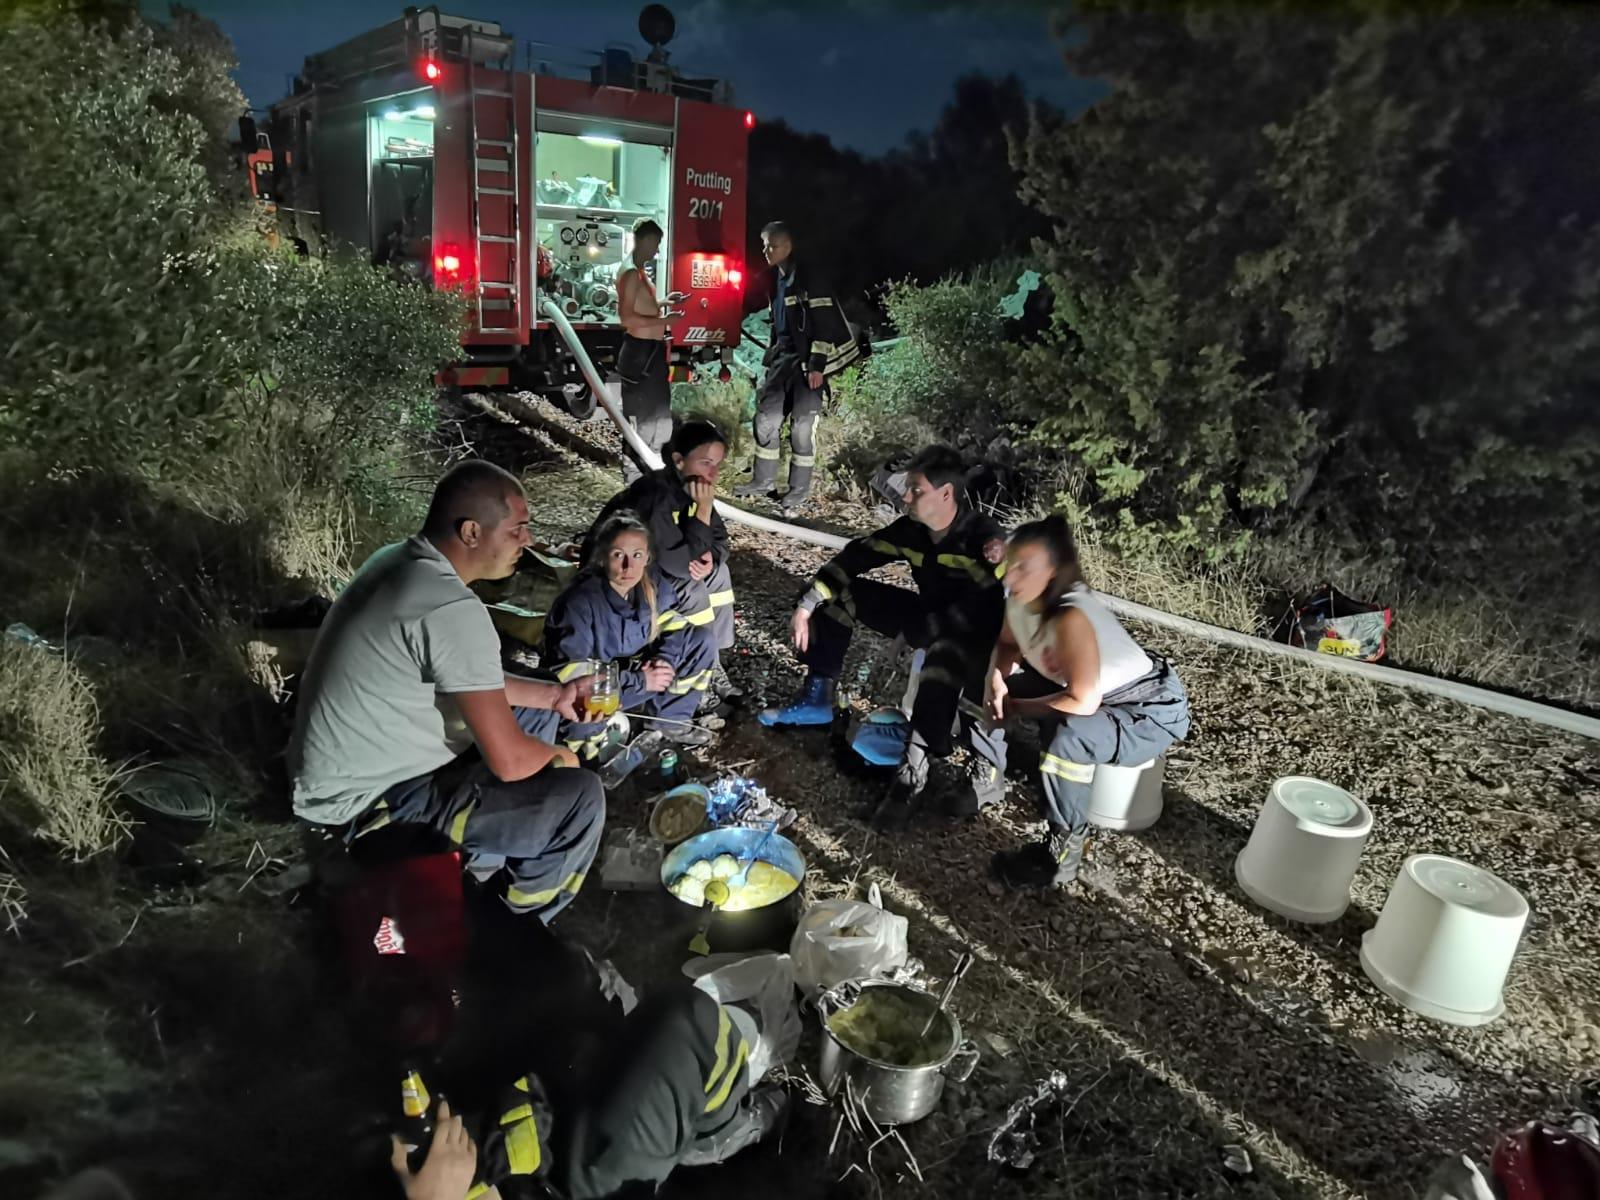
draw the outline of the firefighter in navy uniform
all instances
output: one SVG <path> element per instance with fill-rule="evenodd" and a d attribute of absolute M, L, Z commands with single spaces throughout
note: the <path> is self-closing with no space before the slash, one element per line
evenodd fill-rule
<path fill-rule="evenodd" d="M 493 1194 L 528 1195 L 549 1186 L 567 1200 L 595 1200 L 634 1188 L 655 1190 L 677 1166 L 703 1166 L 721 1162 L 773 1131 L 782 1118 L 786 1099 L 780 1086 L 768 1084 L 752 1089 L 748 1059 L 759 1028 L 750 1015 L 691 986 L 680 985 L 644 1000 L 622 1023 L 614 1039 L 583 1048 L 581 1074 L 528 1072 L 502 1088 L 477 1121 L 451 1117 L 442 1106 L 432 1140 L 414 1170 L 398 1137 L 390 1163 L 409 1196 L 439 1153 L 438 1167 L 455 1170 L 450 1199 L 473 1200 Z"/>
<path fill-rule="evenodd" d="M 860 350 L 830 289 L 814 272 L 797 264 L 790 228 L 782 222 L 771 222 L 761 232 L 763 255 L 771 268 L 766 279 L 766 292 L 772 319 L 772 338 L 764 357 L 765 374 L 759 387 L 753 427 L 756 446 L 752 479 L 733 489 L 738 496 L 772 495 L 780 456 L 780 434 L 786 419 L 790 422 L 791 457 L 787 491 L 781 499 L 785 516 L 793 515 L 808 499 L 816 460 L 815 434 L 823 403 L 825 378 L 855 360 Z M 752 289 L 752 302 L 761 300 L 762 289 Z"/>
<path fill-rule="evenodd" d="M 988 657 L 1001 626 L 1005 599 L 997 567 L 1004 555 L 1004 534 L 998 523 L 968 506 L 962 490 L 965 476 L 958 453 L 936 445 L 920 452 L 907 467 L 906 515 L 875 533 L 853 540 L 818 572 L 792 615 L 793 640 L 808 673 L 799 695 L 790 704 L 765 710 L 758 719 L 769 727 L 824 725 L 833 721 L 835 685 L 855 626 L 864 625 L 887 637 L 900 636 L 927 652 L 913 709 L 910 743 L 884 814 L 890 821 L 903 821 L 928 780 L 928 757 L 948 757 L 957 720 L 974 754 L 969 786 L 949 800 L 953 813 L 970 813 L 1003 797 L 1002 752 L 982 723 L 959 711 L 961 696 L 981 697 Z M 917 592 L 859 577 L 870 570 L 899 560 L 909 563 Z"/>
<path fill-rule="evenodd" d="M 599 529 L 615 512 L 632 511 L 649 528 L 657 569 L 671 581 L 676 592 L 676 611 L 691 625 L 705 630 L 717 655 L 734 645 L 733 590 L 728 565 L 728 533 L 714 506 L 715 482 L 726 455 L 726 438 L 709 420 L 685 421 L 669 442 L 664 467 L 643 475 L 604 505 L 584 541 L 583 558 L 590 561 Z M 739 695 L 722 668 L 720 657 L 712 669 L 710 694 L 723 700 Z"/>
<path fill-rule="evenodd" d="M 659 729 L 667 739 L 681 745 L 705 745 L 712 733 L 692 723 L 711 680 L 716 654 L 708 627 L 692 625 L 678 610 L 678 593 L 671 578 L 659 572 L 653 560 L 649 530 L 633 512 L 615 512 L 598 525 L 589 564 L 554 602 L 545 629 L 546 662 L 555 669 L 557 680 L 564 684 L 589 672 L 591 661 L 618 663 L 620 707 L 665 719 Z M 570 748 L 578 749 L 605 735 L 602 721 L 565 722 L 559 734 Z"/>

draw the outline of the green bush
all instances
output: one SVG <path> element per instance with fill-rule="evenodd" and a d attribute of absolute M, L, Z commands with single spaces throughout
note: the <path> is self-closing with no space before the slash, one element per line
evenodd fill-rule
<path fill-rule="evenodd" d="M 180 10 L 173 28 L 158 35 L 140 24 L 91 31 L 65 17 L 38 24 L 13 19 L 0 46 L 0 69 L 31 86 L 0 91 L 0 145 L 9 167 L 0 177 L 0 272 L 8 282 L 0 307 L 0 337 L 11 349 L 0 361 L 0 441 L 26 450 L 58 472 L 77 473 L 110 468 L 182 490 L 210 511 L 237 517 L 264 515 L 302 542 L 306 522 L 326 535 L 350 523 L 350 505 L 369 510 L 390 505 L 393 477 L 411 470 L 403 460 L 433 423 L 431 370 L 458 353 L 459 298 L 396 285 L 365 265 L 346 261 L 310 262 L 272 251 L 253 232 L 250 212 L 226 201 L 205 168 L 215 162 L 220 111 L 228 104 L 230 58 L 206 24 Z"/>
<path fill-rule="evenodd" d="M 1237 544 L 1237 531 L 1309 526 L 1344 547 L 1388 557 L 1429 578 L 1468 569 L 1495 575 L 1580 553 L 1592 526 L 1600 445 L 1592 391 L 1600 363 L 1600 143 L 1569 137 L 1600 119 L 1592 66 L 1600 47 L 1600 28 L 1576 11 L 1532 3 L 1503 14 L 1472 8 L 1440 20 L 1387 6 L 1328 4 L 1312 22 L 1291 8 L 1152 5 L 1131 0 L 1093 0 L 1074 9 L 1067 45 L 1076 71 L 1108 81 L 1110 93 L 1065 130 L 1037 129 L 1023 147 L 1024 195 L 1051 218 L 1053 233 L 1043 247 L 1056 300 L 1053 336 L 1023 356 L 1014 397 L 1043 447 L 1069 455 L 1093 480 L 1095 508 L 1117 512 L 1120 529 L 1215 554 Z"/>
<path fill-rule="evenodd" d="M 1005 457 L 996 440 L 1010 430 L 1006 409 L 1017 349 L 1007 341 L 999 304 L 1015 287 L 1021 264 L 1003 260 L 962 278 L 948 278 L 924 287 L 905 280 L 891 286 L 883 297 L 894 337 L 865 362 L 833 381 L 833 410 L 822 426 L 825 459 L 840 481 L 864 478 L 892 452 L 910 450 L 935 441 L 949 442 L 975 458 Z"/>

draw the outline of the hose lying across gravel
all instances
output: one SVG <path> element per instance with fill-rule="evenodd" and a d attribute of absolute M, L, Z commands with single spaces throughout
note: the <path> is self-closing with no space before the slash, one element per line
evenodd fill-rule
<path fill-rule="evenodd" d="M 1294 647 L 1173 614 L 1102 593 L 1096 594 L 1117 615 L 1173 630 L 1208 641 L 1258 653 L 1292 658 L 1320 669 L 1352 675 L 1377 683 L 1426 692 L 1600 741 L 1600 719 L 1464 683 Z M 632 450 L 652 469 L 661 466 L 661 459 L 645 444 L 622 414 L 616 397 L 595 367 L 567 319 L 548 298 L 540 306 L 571 349 L 591 389 Z M 716 508 L 728 520 L 831 550 L 842 549 L 848 538 L 747 512 L 718 499 Z"/>

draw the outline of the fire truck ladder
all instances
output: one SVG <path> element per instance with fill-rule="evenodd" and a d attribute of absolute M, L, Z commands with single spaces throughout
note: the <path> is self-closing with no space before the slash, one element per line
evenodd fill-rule
<path fill-rule="evenodd" d="M 478 332 L 508 332 L 522 329 L 522 272 L 521 207 L 518 128 L 514 90 L 514 42 L 507 37 L 484 34 L 469 27 L 463 30 L 467 68 L 466 91 L 470 124 L 470 194 L 476 328 Z M 489 43 L 489 53 L 499 47 L 501 55 L 480 67 L 478 42 Z M 479 86 L 483 68 L 501 75 L 505 86 Z M 486 314 L 503 314 L 505 323 L 487 324 Z M 504 205 L 497 199 L 485 206 L 483 198 L 504 198 Z M 502 210 L 508 214 L 504 221 L 495 214 Z"/>

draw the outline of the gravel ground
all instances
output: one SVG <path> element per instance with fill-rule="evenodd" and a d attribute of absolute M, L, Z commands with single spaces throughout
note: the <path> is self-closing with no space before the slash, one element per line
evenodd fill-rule
<path fill-rule="evenodd" d="M 1133 629 L 1144 645 L 1171 658 L 1194 701 L 1195 731 L 1169 758 L 1163 818 L 1142 834 L 1096 836 L 1084 880 L 1069 891 L 1009 894 L 987 878 L 989 856 L 1029 832 L 1036 789 L 1019 761 L 1005 808 L 964 823 L 930 815 L 903 835 L 876 836 L 854 815 L 874 787 L 837 771 L 823 733 L 777 734 L 740 720 L 709 757 L 711 766 L 754 760 L 750 773 L 803 813 L 797 837 L 812 864 L 811 893 L 840 894 L 879 882 L 889 906 L 912 917 L 912 950 L 938 978 L 965 946 L 979 956 L 954 1005 L 985 1055 L 972 1081 L 948 1088 L 938 1113 L 866 1155 L 862 1141 L 835 1136 L 836 1112 L 800 1104 L 783 1147 L 821 1165 L 763 1185 L 789 1195 L 881 1194 L 906 1188 L 1016 1196 L 1046 1188 L 1084 1195 L 1417 1196 L 1438 1154 L 1485 1149 L 1496 1131 L 1533 1117 L 1559 1118 L 1595 1097 L 1583 1085 L 1600 1075 L 1600 757 L 1594 744 L 1531 724 L 1141 627 Z M 1413 1016 L 1368 983 L 1356 955 L 1405 856 L 1422 851 L 1448 854 L 1492 870 L 1520 891 L 1533 910 L 1505 992 L 1506 1015 L 1486 1028 L 1461 1029 Z M 1297 925 L 1261 910 L 1239 891 L 1231 870 L 1273 778 L 1313 774 L 1366 799 L 1376 818 L 1344 918 L 1328 926 Z M 787 540 L 734 528 L 740 647 L 730 669 L 752 689 L 764 670 L 775 695 L 799 679 L 783 640 L 792 599 L 823 555 Z M 488 455 L 526 466 L 538 532 L 554 538 L 580 530 L 619 481 L 542 435 L 502 426 L 491 434 L 473 422 Z M 1039 1160 L 1025 1176 L 986 1163 L 983 1148 L 1011 1101 L 1053 1069 L 1067 1075 L 1070 1100 L 1048 1126 Z M 616 898 L 586 898 L 573 908 L 579 937 L 627 921 Z M 602 448 L 616 435 L 598 422 L 579 426 L 542 408 L 542 418 Z M 871 515 L 844 505 L 823 505 L 817 524 L 860 529 Z M 1247 1146 L 1254 1171 L 1244 1178 L 1223 1167 L 1226 1145 Z M 796 1070 L 816 1062 L 809 1041 Z"/>

